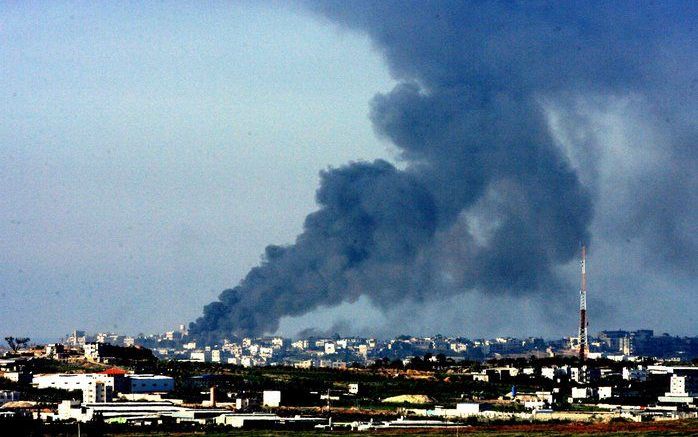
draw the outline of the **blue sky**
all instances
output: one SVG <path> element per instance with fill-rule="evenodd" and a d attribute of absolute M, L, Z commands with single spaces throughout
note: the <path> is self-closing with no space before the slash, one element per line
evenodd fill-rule
<path fill-rule="evenodd" d="M 0 101 L 0 224 L 0 282 L 3 304 L 0 308 L 0 330 L 9 334 L 58 335 L 76 327 L 90 330 L 157 331 L 190 321 L 223 289 L 237 282 L 258 259 L 267 243 L 289 244 L 300 230 L 304 216 L 313 209 L 318 170 L 352 160 L 390 156 L 389 145 L 375 138 L 367 117 L 369 99 L 378 90 L 391 88 L 392 79 L 365 37 L 344 31 L 278 4 L 264 7 L 250 3 L 164 6 L 158 3 L 16 3 L 0 5 Z"/>

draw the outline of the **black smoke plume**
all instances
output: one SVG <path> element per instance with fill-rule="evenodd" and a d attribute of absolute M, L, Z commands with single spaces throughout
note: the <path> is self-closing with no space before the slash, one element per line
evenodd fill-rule
<path fill-rule="evenodd" d="M 599 190 L 580 181 L 579 171 L 554 138 L 545 109 L 545 101 L 571 102 L 578 96 L 638 95 L 656 119 L 670 117 L 676 136 L 660 152 L 681 159 L 689 173 L 650 184 L 651 193 L 629 193 L 639 197 L 625 206 L 643 225 L 619 225 L 623 232 L 643 240 L 648 247 L 669 244 L 676 248 L 665 256 L 689 267 L 696 254 L 695 223 L 696 202 L 695 57 L 695 3 L 577 2 L 487 2 L 325 1 L 306 4 L 312 11 L 347 28 L 368 34 L 399 83 L 390 93 L 376 95 L 371 104 L 371 119 L 377 133 L 397 145 L 404 171 L 384 161 L 354 163 L 322 172 L 317 197 L 319 210 L 310 214 L 293 246 L 267 246 L 261 265 L 252 269 L 236 288 L 225 290 L 189 328 L 194 336 L 217 338 L 275 332 L 282 317 L 301 315 L 320 306 L 333 306 L 366 295 L 379 309 L 404 300 L 440 299 L 470 290 L 501 294 L 553 294 L 562 291 L 558 268 L 577 256 L 579 241 L 588 241 Z M 694 75 L 672 72 L 672 68 L 692 70 Z M 574 111 L 569 109 L 568 125 L 576 122 Z M 595 164 L 583 170 L 593 173 Z"/>

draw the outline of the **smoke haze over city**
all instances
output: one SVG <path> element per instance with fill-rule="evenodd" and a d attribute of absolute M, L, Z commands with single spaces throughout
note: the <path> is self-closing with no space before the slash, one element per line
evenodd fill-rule
<path fill-rule="evenodd" d="M 191 10 L 192 21 L 209 29 L 184 38 L 189 23 L 150 6 L 137 21 L 120 10 L 122 21 L 56 7 L 47 16 L 71 31 L 54 45 L 46 28 L 28 32 L 20 10 L 7 12 L 3 57 L 7 58 L 4 118 L 12 122 L 0 128 L 3 183 L 2 241 L 3 324 L 23 326 L 11 316 L 32 303 L 58 301 L 59 315 L 38 311 L 43 316 L 129 330 L 163 328 L 137 322 L 148 313 L 169 324 L 196 319 L 189 329 L 197 337 L 340 331 L 345 334 L 393 335 L 402 333 L 574 335 L 580 244 L 588 244 L 590 330 L 645 327 L 690 334 L 695 327 L 698 244 L 698 164 L 696 7 L 692 2 L 550 4 L 453 2 L 320 2 L 283 6 L 238 6 L 213 13 L 202 6 Z M 24 77 L 24 52 L 48 47 L 43 63 L 54 67 L 66 46 L 78 54 L 54 76 L 36 80 L 39 92 Z M 144 67 L 127 60 L 150 38 L 160 39 L 170 32 L 175 42 Z M 75 19 L 96 22 L 97 39 L 77 50 L 75 40 L 91 30 L 88 24 L 70 24 Z M 57 80 L 59 110 L 41 107 Z M 76 103 L 60 93 L 74 93 L 73 82 L 84 85 Z M 109 29 L 114 28 L 134 37 L 122 44 Z M 90 67 L 75 77 L 71 71 L 82 63 Z M 261 70 L 271 77 L 247 80 Z M 67 117 L 74 104 L 84 108 Z M 105 299 L 118 308 L 105 310 Z"/>

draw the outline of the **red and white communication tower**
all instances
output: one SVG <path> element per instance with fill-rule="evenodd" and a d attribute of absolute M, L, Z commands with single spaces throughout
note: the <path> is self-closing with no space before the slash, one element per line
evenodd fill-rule
<path fill-rule="evenodd" d="M 588 350 L 588 342 L 587 329 L 588 323 L 587 319 L 586 296 L 587 292 L 586 285 L 586 249 L 584 245 L 582 247 L 581 270 L 580 306 L 580 315 L 579 338 L 579 355 L 580 361 L 584 361 Z"/>

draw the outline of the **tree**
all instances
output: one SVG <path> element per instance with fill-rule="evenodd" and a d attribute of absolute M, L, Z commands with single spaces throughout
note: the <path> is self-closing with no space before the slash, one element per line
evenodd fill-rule
<path fill-rule="evenodd" d="M 6 337 L 5 338 L 5 339 L 12 351 L 16 353 L 20 347 L 25 346 L 30 340 L 30 338 L 17 338 L 10 336 Z"/>

